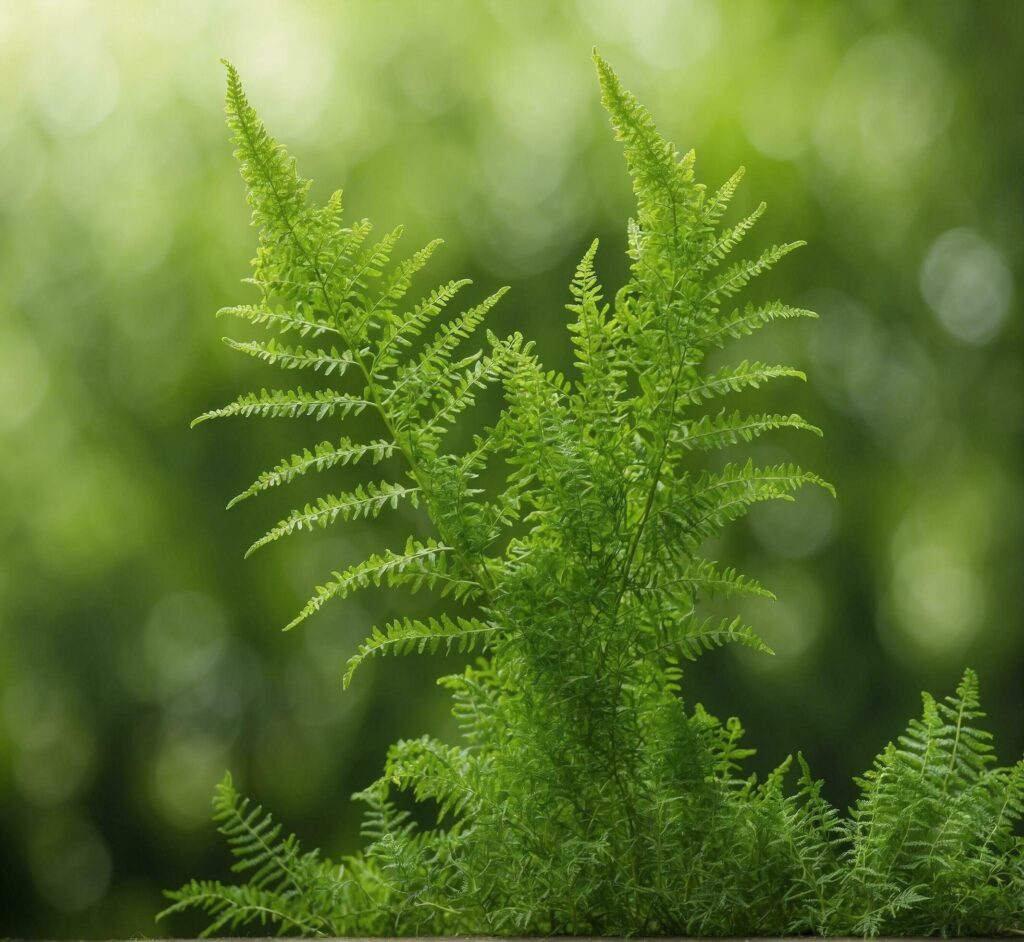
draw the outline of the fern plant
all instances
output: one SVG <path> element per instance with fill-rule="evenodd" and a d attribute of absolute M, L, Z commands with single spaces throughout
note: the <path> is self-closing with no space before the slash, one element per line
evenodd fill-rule
<path fill-rule="evenodd" d="M 815 315 L 777 301 L 736 303 L 734 296 L 802 243 L 776 245 L 751 259 L 729 261 L 765 207 L 734 223 L 723 222 L 742 170 L 712 192 L 695 180 L 693 151 L 680 157 L 604 60 L 595 57 L 605 107 L 624 150 L 638 209 L 628 228 L 629 279 L 608 301 L 597 277 L 595 241 L 577 266 L 567 306 L 576 363 L 571 378 L 548 370 L 519 334 L 500 339 L 483 325 L 504 291 L 452 311 L 469 282 L 455 280 L 424 292 L 411 287 L 439 244 L 435 241 L 396 262 L 400 228 L 373 239 L 368 221 L 345 223 L 340 192 L 318 207 L 288 154 L 264 129 L 228 64 L 227 113 L 260 241 L 252 279 L 260 299 L 222 312 L 268 330 L 269 340 L 227 340 L 232 347 L 286 370 L 307 370 L 331 383 L 259 390 L 200 417 L 311 417 L 332 423 L 367 411 L 378 417 L 379 438 L 336 437 L 279 461 L 237 496 L 232 504 L 303 476 L 358 462 L 403 468 L 392 480 L 374 480 L 294 510 L 252 545 L 250 552 L 297 532 L 379 514 L 405 503 L 426 510 L 435 536 L 377 552 L 326 579 L 288 628 L 370 584 L 434 590 L 452 601 L 452 611 L 432 619 L 403 618 L 373 629 L 349 661 L 345 683 L 368 657 L 439 649 L 478 652 L 475 664 L 444 679 L 463 738 L 456 746 L 425 736 L 392 746 L 381 778 L 356 797 L 365 804 L 364 849 L 336 863 L 304 851 L 225 780 L 215 798 L 216 817 L 248 882 L 193 881 L 170 895 L 168 914 L 195 907 L 210 915 L 209 933 L 254 924 L 305 935 L 524 934 L 698 935 L 999 933 L 1022 928 L 1024 861 L 1015 829 L 1024 811 L 1024 765 L 995 769 L 970 671 L 948 701 L 925 700 L 924 716 L 861 778 L 862 798 L 845 818 L 827 802 L 801 756 L 759 781 L 743 773 L 742 728 L 681 699 L 682 662 L 729 642 L 767 649 L 743 620 L 704 615 L 707 598 L 772 595 L 760 583 L 703 556 L 702 546 L 759 501 L 790 500 L 802 486 L 832 487 L 795 465 L 710 460 L 775 429 L 820 432 L 798 415 L 741 411 L 728 402 L 736 394 L 801 372 L 760 361 L 707 368 L 708 355 L 774 321 Z M 500 416 L 463 451 L 450 451 L 448 432 L 491 384 L 505 396 Z M 436 803 L 437 826 L 421 830 L 392 802 L 395 788 Z"/>

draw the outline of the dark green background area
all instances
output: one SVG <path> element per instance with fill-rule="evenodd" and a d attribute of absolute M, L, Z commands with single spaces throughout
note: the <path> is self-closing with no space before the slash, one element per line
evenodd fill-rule
<path fill-rule="evenodd" d="M 189 419 L 249 388 L 292 380 L 226 350 L 216 308 L 253 299 L 243 279 L 255 240 L 222 123 L 222 55 L 234 61 L 271 132 L 287 142 L 319 199 L 343 185 L 352 219 L 367 214 L 382 228 L 405 222 L 409 249 L 439 234 L 448 240 L 429 281 L 470 274 L 478 297 L 510 283 L 495 329 L 524 331 L 552 366 L 571 368 L 563 308 L 573 267 L 592 237 L 601 236 L 600 272 L 610 295 L 621 281 L 630 190 L 599 103 L 589 52 L 595 43 L 681 149 L 696 147 L 700 178 L 714 186 L 741 163 L 749 169 L 734 212 L 770 204 L 748 248 L 801 237 L 810 243 L 747 293 L 816 308 L 822 319 L 765 330 L 731 352 L 805 368 L 810 383 L 772 386 L 757 401 L 774 412 L 797 410 L 827 431 L 823 440 L 783 433 L 749 451 L 760 459 L 798 460 L 836 483 L 838 502 L 812 492 L 751 515 L 713 555 L 764 580 L 780 597 L 744 611 L 779 654 L 718 651 L 686 669 L 687 698 L 744 718 L 760 770 L 801 748 L 837 804 L 851 800 L 851 781 L 917 709 L 920 689 L 949 693 L 965 664 L 977 668 L 1002 759 L 1012 761 L 1024 751 L 1021 444 L 1024 413 L 1021 312 L 1024 15 L 1018 2 L 525 2 L 297 2 L 52 0 L 0 5 L 0 839 L 0 934 L 90 937 L 195 931 L 187 920 L 156 930 L 161 889 L 194 876 L 225 876 L 230 859 L 207 820 L 212 787 L 226 770 L 309 844 L 335 855 L 355 846 L 358 820 L 347 796 L 374 778 L 393 739 L 449 729 L 446 700 L 433 681 L 456 662 L 426 657 L 369 664 L 342 693 L 343 663 L 367 629 L 392 614 L 433 611 L 432 599 L 376 592 L 333 606 L 289 635 L 278 631 L 328 572 L 425 526 L 400 514 L 277 543 L 243 564 L 242 551 L 289 507 L 355 479 L 343 472 L 223 511 L 225 502 L 288 450 L 339 434 L 329 423 L 229 422 L 188 430 Z"/>

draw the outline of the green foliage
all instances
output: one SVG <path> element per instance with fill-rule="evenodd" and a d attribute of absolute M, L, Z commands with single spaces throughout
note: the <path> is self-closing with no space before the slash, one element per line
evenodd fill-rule
<path fill-rule="evenodd" d="M 253 546 L 408 503 L 426 510 L 437 534 L 333 573 L 291 624 L 369 584 L 435 589 L 466 610 L 436 619 L 397 621 L 372 631 L 350 662 L 346 684 L 361 661 L 378 654 L 475 648 L 482 656 L 472 667 L 445 679 L 465 743 L 454 747 L 427 737 L 393 745 L 382 777 L 358 796 L 367 804 L 364 851 L 337 865 L 301 851 L 224 782 L 216 798 L 217 817 L 249 881 L 242 887 L 195 881 L 172 895 L 171 913 L 195 906 L 212 916 L 211 931 L 255 923 L 313 936 L 457 933 L 752 935 L 1000 933 L 1022 928 L 1024 868 L 1016 827 L 1024 810 L 1024 765 L 995 769 L 971 672 L 945 703 L 926 697 L 924 714 L 860 781 L 863 796 L 846 818 L 829 805 L 801 757 L 794 786 L 788 759 L 762 781 L 743 775 L 742 726 L 683 704 L 679 662 L 731 642 L 767 648 L 751 626 L 701 610 L 707 598 L 772 594 L 755 581 L 701 556 L 707 541 L 761 500 L 789 500 L 805 484 L 831 489 L 820 477 L 788 463 L 759 467 L 749 460 L 712 463 L 707 456 L 780 428 L 819 432 L 797 415 L 752 414 L 716 403 L 800 371 L 757 362 L 710 366 L 709 353 L 777 319 L 814 315 L 776 302 L 730 307 L 730 298 L 800 244 L 789 243 L 723 267 L 764 207 L 729 228 L 720 225 L 741 173 L 710 194 L 694 178 L 694 153 L 679 157 L 603 60 L 596 59 L 604 101 L 625 154 L 639 208 L 628 229 L 629 280 L 608 303 L 595 273 L 596 243 L 586 252 L 569 287 L 574 376 L 547 371 L 518 334 L 504 340 L 487 331 L 485 349 L 463 354 L 502 292 L 452 317 L 446 313 L 468 282 L 455 280 L 410 300 L 412 281 L 437 247 L 436 242 L 393 264 L 400 229 L 372 242 L 369 222 L 344 223 L 340 193 L 318 208 L 285 150 L 266 134 L 229 65 L 228 114 L 260 239 L 253 277 L 261 302 L 230 311 L 273 332 L 331 340 L 331 348 L 230 340 L 237 349 L 286 369 L 306 368 L 350 382 L 348 389 L 261 391 L 205 415 L 346 417 L 367 410 L 378 424 L 365 446 L 347 438 L 283 459 L 236 499 L 365 457 L 401 466 L 401 479 L 325 496 L 293 512 Z M 463 452 L 448 451 L 446 433 L 486 385 L 504 391 L 502 416 Z M 396 788 L 437 807 L 437 827 L 421 830 L 391 800 Z"/>
<path fill-rule="evenodd" d="M 1024 760 L 1009 768 L 996 768 L 989 735 L 975 726 L 984 715 L 979 709 L 977 676 L 968 670 L 953 695 L 942 702 L 924 694 L 922 719 L 913 721 L 896 744 L 890 744 L 858 782 L 863 793 L 839 832 L 844 846 L 843 869 L 836 896 L 834 924 L 852 927 L 857 934 L 960 935 L 993 935 L 1021 929 L 1024 912 L 1024 842 L 1014 832 L 1024 814 Z"/>

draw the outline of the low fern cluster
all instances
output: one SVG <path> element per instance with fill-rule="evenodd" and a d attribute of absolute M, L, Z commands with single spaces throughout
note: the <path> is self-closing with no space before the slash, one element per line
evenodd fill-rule
<path fill-rule="evenodd" d="M 325 580 L 292 624 L 368 585 L 433 589 L 451 600 L 456 609 L 433 620 L 401 619 L 372 630 L 349 664 L 346 682 L 367 657 L 443 648 L 479 653 L 475 664 L 445 679 L 464 738 L 457 746 L 426 737 L 395 743 L 380 779 L 356 797 L 365 804 L 364 849 L 335 863 L 306 851 L 224 780 L 214 803 L 245 883 L 194 881 L 171 895 L 170 913 L 197 907 L 210 915 L 210 933 L 256 925 L 304 935 L 525 934 L 767 935 L 996 934 L 1024 926 L 1024 854 L 1016 829 L 1024 812 L 1024 765 L 996 768 L 980 719 L 976 678 L 968 671 L 952 698 L 924 701 L 924 712 L 859 781 L 862 797 L 845 817 L 827 802 L 802 757 L 787 761 L 761 781 L 743 774 L 742 726 L 683 703 L 680 663 L 729 642 L 767 648 L 743 620 L 704 615 L 705 599 L 772 594 L 753 580 L 703 557 L 701 547 L 754 504 L 829 484 L 798 466 L 713 458 L 775 429 L 819 432 L 797 415 L 743 412 L 726 403 L 734 395 L 799 371 L 756 361 L 708 368 L 709 355 L 772 321 L 814 315 L 779 302 L 734 304 L 733 296 L 801 243 L 776 245 L 751 260 L 727 261 L 765 207 L 734 224 L 722 222 L 741 172 L 712 193 L 694 180 L 694 153 L 679 157 L 604 61 L 596 59 L 604 101 L 625 154 L 638 206 L 628 231 L 629 281 L 608 301 L 595 273 L 596 243 L 586 252 L 570 284 L 569 323 L 576 362 L 572 378 L 547 370 L 520 335 L 500 338 L 483 327 L 503 291 L 449 314 L 469 282 L 457 281 L 411 296 L 412 281 L 439 245 L 435 241 L 395 263 L 400 229 L 373 240 L 369 222 L 345 223 L 340 192 L 316 207 L 287 152 L 266 133 L 229 65 L 227 111 L 260 240 L 252 278 L 261 299 L 223 312 L 269 330 L 269 340 L 228 340 L 232 347 L 287 370 L 308 370 L 331 383 L 251 393 L 198 419 L 240 415 L 341 420 L 365 411 L 376 416 L 377 438 L 334 438 L 284 459 L 256 479 L 233 503 L 312 473 L 362 461 L 394 473 L 295 510 L 252 545 L 250 552 L 298 531 L 378 514 L 404 503 L 425 509 L 436 535 L 378 552 Z M 448 432 L 488 385 L 505 396 L 501 416 L 463 451 L 450 451 Z M 397 788 L 438 807 L 436 827 L 420 829 L 392 802 Z M 466 350 L 484 330 L 484 349 Z"/>

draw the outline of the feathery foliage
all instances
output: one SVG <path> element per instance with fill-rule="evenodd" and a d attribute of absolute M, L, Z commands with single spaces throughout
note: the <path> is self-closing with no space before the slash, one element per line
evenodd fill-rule
<path fill-rule="evenodd" d="M 736 304 L 732 298 L 801 243 L 789 243 L 728 263 L 765 206 L 731 226 L 722 222 L 742 172 L 711 193 L 695 181 L 693 152 L 679 156 L 605 62 L 595 56 L 603 97 L 633 183 L 638 212 L 628 228 L 629 278 L 609 302 L 596 274 L 597 243 L 585 253 L 568 288 L 575 370 L 570 378 L 548 370 L 518 334 L 501 339 L 483 327 L 503 291 L 451 314 L 468 281 L 412 292 L 413 282 L 439 244 L 434 242 L 396 262 L 400 228 L 374 239 L 368 221 L 345 223 L 340 192 L 318 207 L 284 148 L 266 134 L 229 64 L 227 112 L 260 241 L 252 278 L 261 299 L 225 311 L 272 333 L 268 341 L 227 341 L 232 347 L 285 370 L 306 369 L 340 383 L 339 389 L 262 390 L 199 417 L 304 416 L 340 421 L 367 410 L 378 417 L 379 435 L 365 442 L 336 437 L 278 462 L 231 502 L 358 460 L 402 462 L 401 477 L 329 493 L 289 514 L 251 547 L 407 504 L 426 510 L 436 535 L 375 554 L 324 581 L 290 626 L 369 584 L 430 588 L 459 608 L 437 619 L 401 619 L 373 630 L 348 663 L 346 685 L 366 658 L 429 650 L 478 651 L 477 663 L 444 679 L 464 741 L 454 746 L 426 737 L 393 745 L 381 778 L 356 797 L 366 803 L 364 850 L 335 864 L 300 848 L 224 781 L 215 799 L 216 815 L 248 883 L 192 882 L 171 895 L 170 913 L 193 907 L 210 914 L 210 932 L 253 924 L 306 935 L 521 934 L 991 934 L 1021 929 L 1024 912 L 1024 865 L 1017 828 L 1024 810 L 1024 764 L 997 769 L 980 721 L 976 679 L 970 671 L 946 702 L 925 698 L 924 713 L 860 780 L 862 797 L 846 818 L 828 804 L 802 757 L 787 760 L 761 782 L 743 773 L 742 727 L 682 702 L 680 661 L 732 642 L 767 650 L 752 626 L 702 610 L 710 597 L 773 596 L 757 582 L 702 556 L 707 541 L 762 500 L 790 500 L 804 485 L 832 489 L 819 476 L 788 463 L 759 467 L 749 460 L 713 461 L 708 457 L 777 430 L 821 432 L 798 415 L 746 412 L 726 401 L 775 380 L 804 377 L 790 367 L 747 361 L 711 368 L 708 355 L 774 321 L 814 314 L 776 301 Z M 486 386 L 498 384 L 505 397 L 502 415 L 463 452 L 449 451 L 446 434 Z M 391 801 L 396 788 L 437 806 L 437 827 L 420 830 Z M 503 465 L 507 472 L 497 488 L 482 487 L 482 471 Z"/>

